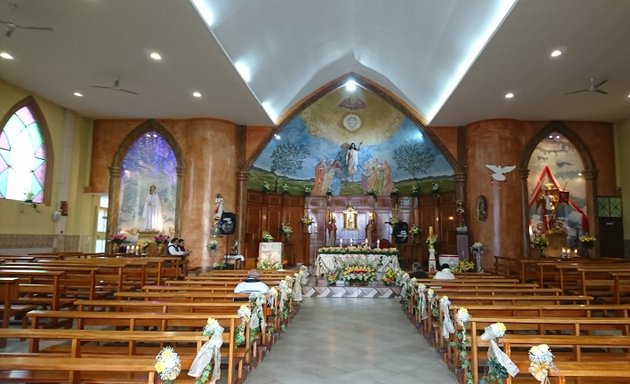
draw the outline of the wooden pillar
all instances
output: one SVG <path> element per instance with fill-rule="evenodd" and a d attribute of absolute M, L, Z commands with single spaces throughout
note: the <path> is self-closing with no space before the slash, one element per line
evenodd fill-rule
<path fill-rule="evenodd" d="M 109 166 L 110 179 L 108 195 L 109 195 L 108 214 L 106 239 L 108 240 L 112 234 L 116 233 L 118 229 L 119 212 L 120 202 L 120 186 L 122 170 L 121 166 Z"/>
<path fill-rule="evenodd" d="M 176 169 L 176 175 L 177 179 L 176 181 L 177 185 L 176 190 L 175 215 L 174 230 L 176 234 L 175 236 L 181 236 L 181 223 L 180 216 L 182 212 L 182 198 L 184 167 L 179 165 Z"/>
<path fill-rule="evenodd" d="M 598 171 L 595 169 L 581 171 L 585 181 L 585 186 L 586 194 L 585 199 L 587 203 L 586 206 L 586 213 L 588 217 L 589 230 L 589 234 L 598 238 L 598 234 L 597 197 L 597 181 Z M 594 255 L 591 257 L 599 257 L 599 242 L 596 242 L 594 249 Z"/>
<path fill-rule="evenodd" d="M 243 250 L 245 237 L 246 227 L 245 223 L 247 214 L 247 195 L 248 177 L 249 173 L 243 169 L 245 165 L 246 157 L 245 151 L 246 133 L 246 126 L 240 125 L 237 128 L 238 143 L 237 148 L 237 167 L 241 170 L 237 174 L 237 193 L 236 200 L 237 218 L 236 237 L 238 240 L 238 246 L 237 248 L 238 254 L 243 254 Z"/>

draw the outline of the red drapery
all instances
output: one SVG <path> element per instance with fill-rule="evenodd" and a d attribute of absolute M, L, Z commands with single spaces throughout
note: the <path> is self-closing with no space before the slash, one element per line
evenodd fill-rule
<path fill-rule="evenodd" d="M 558 183 L 548 166 L 545 166 L 538 178 L 532 194 L 531 193 L 530 199 L 528 205 L 528 207 L 530 210 L 535 203 L 538 207 L 541 203 L 537 198 L 541 189 L 542 188 L 545 177 L 560 191 L 560 188 Z M 565 202 L 574 209 L 581 214 L 581 224 L 583 232 L 589 232 L 589 227 L 588 218 L 585 212 L 579 207 L 575 204 L 573 200 L 569 197 L 568 201 Z M 545 217 L 543 213 L 542 218 L 543 222 L 546 227 Z"/>

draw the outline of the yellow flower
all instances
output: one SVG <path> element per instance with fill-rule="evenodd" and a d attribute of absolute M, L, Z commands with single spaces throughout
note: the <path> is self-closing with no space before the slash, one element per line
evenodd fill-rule
<path fill-rule="evenodd" d="M 208 324 L 212 324 L 216 322 L 217 322 L 217 320 L 213 318 L 208 318 L 207 323 Z"/>
<path fill-rule="evenodd" d="M 171 357 L 172 355 L 172 354 L 171 350 L 165 349 L 162 353 L 162 357 L 163 359 L 167 359 Z"/>
<path fill-rule="evenodd" d="M 500 333 L 505 333 L 505 332 L 507 329 L 505 325 L 501 322 L 497 322 L 495 323 L 497 328 L 498 329 L 502 332 Z"/>
<path fill-rule="evenodd" d="M 159 373 L 163 372 L 165 367 L 165 365 L 163 361 L 157 361 L 155 364 L 155 370 Z"/>

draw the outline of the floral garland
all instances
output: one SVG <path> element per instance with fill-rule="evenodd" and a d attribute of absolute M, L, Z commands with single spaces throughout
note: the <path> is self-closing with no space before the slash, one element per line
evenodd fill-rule
<path fill-rule="evenodd" d="M 541 344 L 536 346 L 531 347 L 528 354 L 529 355 L 530 365 L 528 369 L 532 376 L 542 384 L 549 384 L 548 374 L 550 369 L 554 368 L 553 360 L 553 356 L 547 344 Z"/>
<path fill-rule="evenodd" d="M 282 264 L 279 262 L 274 262 L 268 259 L 263 259 L 257 264 L 256 269 L 261 270 L 265 270 L 269 271 L 274 270 L 278 270 L 282 268 Z"/>
<path fill-rule="evenodd" d="M 456 317 L 456 321 L 460 329 L 456 334 L 457 340 L 450 343 L 451 347 L 457 347 L 460 365 L 459 367 L 464 373 L 464 384 L 473 384 L 473 374 L 470 368 L 470 361 L 468 360 L 467 349 L 468 339 L 466 333 L 466 325 L 471 317 L 468 311 L 465 307 L 460 307 L 457 312 Z"/>
<path fill-rule="evenodd" d="M 179 375 L 181 371 L 181 360 L 179 356 L 172 347 L 169 346 L 164 348 L 158 353 L 154 366 L 156 371 L 159 375 L 161 380 L 166 384 L 174 383 L 175 380 Z"/>
<path fill-rule="evenodd" d="M 417 306 L 419 310 L 421 320 L 426 320 L 428 316 L 427 311 L 426 285 L 422 283 L 420 283 L 417 287 L 417 292 L 418 302 Z"/>
<path fill-rule="evenodd" d="M 189 370 L 188 375 L 195 378 L 195 384 L 205 384 L 212 373 L 211 383 L 214 383 L 220 379 L 221 355 L 220 351 L 223 341 L 223 335 L 224 329 L 215 318 L 209 318 L 203 330 L 203 335 L 210 338 L 199 350 Z"/>
<path fill-rule="evenodd" d="M 356 247 L 324 247 L 317 250 L 318 254 L 364 254 L 368 253 L 372 254 L 389 255 L 398 255 L 398 248 L 386 248 L 380 249 L 381 248 L 368 249 L 366 252 L 366 248 Z"/>
<path fill-rule="evenodd" d="M 253 340 L 259 330 L 264 333 L 266 325 L 264 314 L 263 303 L 263 297 L 261 293 L 257 292 L 254 292 L 250 294 L 249 300 L 252 306 L 253 310 L 250 319 L 250 339 Z"/>

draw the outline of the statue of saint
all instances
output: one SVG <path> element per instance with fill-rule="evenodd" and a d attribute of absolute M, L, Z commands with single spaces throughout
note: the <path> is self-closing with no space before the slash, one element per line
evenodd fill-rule
<path fill-rule="evenodd" d="M 219 222 L 222 218 L 224 210 L 224 198 L 223 200 L 222 194 L 218 193 L 216 196 L 215 201 L 216 206 L 215 211 L 214 220 Z"/>
<path fill-rule="evenodd" d="M 544 194 L 542 198 L 543 202 L 544 214 L 546 221 L 546 225 L 547 229 L 553 229 L 557 226 L 556 217 L 556 211 L 558 200 L 554 193 L 554 186 L 549 184 L 545 186 L 545 190 Z"/>
<path fill-rule="evenodd" d="M 326 226 L 328 234 L 328 245 L 330 246 L 334 246 L 336 241 L 336 234 L 337 230 L 336 221 L 334 214 L 330 213 L 330 216 L 328 221 L 327 222 Z"/>
<path fill-rule="evenodd" d="M 373 214 L 370 213 L 369 216 L 368 222 L 366 226 L 365 232 L 366 232 L 365 236 L 367 241 L 367 244 L 372 247 L 375 230 L 376 225 L 375 220 Z"/>
<path fill-rule="evenodd" d="M 162 229 L 163 221 L 161 209 L 161 202 L 159 197 L 156 191 L 156 185 L 151 185 L 149 189 L 149 195 L 145 199 L 142 216 L 144 221 L 143 226 L 144 231 L 161 231 Z"/>

